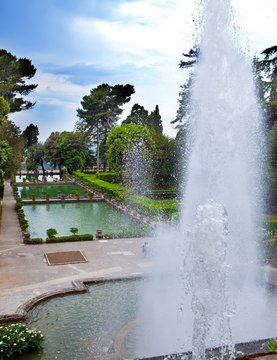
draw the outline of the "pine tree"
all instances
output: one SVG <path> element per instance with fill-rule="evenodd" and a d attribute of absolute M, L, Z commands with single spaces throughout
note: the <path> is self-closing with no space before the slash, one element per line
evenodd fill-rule
<path fill-rule="evenodd" d="M 10 109 L 10 113 L 12 113 L 32 108 L 36 104 L 31 102 L 23 99 L 22 95 L 27 95 L 38 86 L 34 84 L 26 84 L 26 80 L 30 79 L 34 76 L 36 72 L 36 68 L 32 65 L 31 61 L 25 58 L 18 58 L 5 50 L 3 48 L 0 52 L 0 95 L 8 102 Z"/>

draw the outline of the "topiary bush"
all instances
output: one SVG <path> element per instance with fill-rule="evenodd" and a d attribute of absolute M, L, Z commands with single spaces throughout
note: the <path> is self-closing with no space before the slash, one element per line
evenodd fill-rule
<path fill-rule="evenodd" d="M 79 229 L 75 227 L 71 227 L 70 230 L 70 232 L 74 235 L 78 233 Z"/>
<path fill-rule="evenodd" d="M 84 241 L 92 241 L 93 239 L 93 235 L 91 234 L 83 234 L 81 235 L 72 235 L 55 237 L 49 238 L 49 236 L 46 240 L 46 243 L 66 242 Z"/>
<path fill-rule="evenodd" d="M 46 230 L 47 237 L 50 239 L 55 238 L 55 237 L 58 233 L 56 229 L 54 228 L 50 228 Z"/>
<path fill-rule="evenodd" d="M 28 329 L 25 324 L 12 324 L 8 326 L 0 326 L 0 360 L 5 360 L 24 353 L 29 350 L 41 348 L 44 338 L 40 331 L 32 330 Z"/>

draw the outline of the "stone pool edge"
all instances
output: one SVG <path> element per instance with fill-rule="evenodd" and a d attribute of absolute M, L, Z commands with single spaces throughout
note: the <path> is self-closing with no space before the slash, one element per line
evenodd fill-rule
<path fill-rule="evenodd" d="M 91 278 L 80 280 L 72 280 L 73 287 L 61 288 L 61 289 L 49 291 L 34 297 L 19 306 L 14 314 L 0 315 L 0 324 L 5 322 L 22 321 L 26 320 L 28 315 L 29 311 L 40 303 L 49 299 L 65 295 L 84 293 L 88 291 L 87 285 L 92 284 L 98 284 L 108 282 L 135 280 L 143 279 L 146 276 L 137 274 L 135 275 L 130 275 L 115 277 L 112 276 L 108 277 L 101 277 Z"/>

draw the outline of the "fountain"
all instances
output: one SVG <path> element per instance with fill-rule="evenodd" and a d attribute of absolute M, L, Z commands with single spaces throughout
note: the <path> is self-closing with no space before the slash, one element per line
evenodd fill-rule
<path fill-rule="evenodd" d="M 60 298 L 53 300 L 54 305 L 43 304 L 33 310 L 33 323 L 37 324 L 42 317 L 42 330 L 49 329 L 49 352 L 41 355 L 41 359 L 52 359 L 57 353 L 62 360 L 94 355 L 108 359 L 113 357 L 116 346 L 112 343 L 113 331 L 125 334 L 131 343 L 128 358 L 156 356 L 160 359 L 185 359 L 204 360 L 206 348 L 219 348 L 218 353 L 209 355 L 213 359 L 232 359 L 236 356 L 234 344 L 273 337 L 277 335 L 277 296 L 257 280 L 259 269 L 257 252 L 257 229 L 260 225 L 262 210 L 261 174 L 263 167 L 262 155 L 264 144 L 262 124 L 256 98 L 251 67 L 233 40 L 232 14 L 229 0 L 204 0 L 203 5 L 202 33 L 200 43 L 201 55 L 194 75 L 190 119 L 190 157 L 187 163 L 185 188 L 179 225 L 174 227 L 163 223 L 158 227 L 154 243 L 151 243 L 150 254 L 153 265 L 149 277 L 139 284 L 132 283 L 130 288 L 123 282 L 118 290 L 116 283 L 90 290 L 93 299 L 87 296 L 67 298 L 68 308 Z M 142 289 L 143 295 L 140 313 L 136 315 L 137 297 L 131 294 L 138 294 Z M 134 324 L 134 316 L 141 320 L 137 327 L 125 326 Z M 68 340 L 69 324 L 73 329 L 69 332 L 72 337 Z M 124 325 L 122 331 L 113 328 Z M 62 343 L 63 355 L 58 352 Z M 116 293 L 115 300 L 111 295 L 112 291 Z M 179 356 L 170 354 L 183 353 Z M 117 358 L 124 358 L 116 353 Z"/>
<path fill-rule="evenodd" d="M 231 6 L 229 0 L 204 0 L 203 4 L 202 27 L 200 42 L 200 55 L 194 75 L 189 121 L 190 135 L 189 159 L 186 170 L 186 181 L 182 205 L 182 211 L 178 230 L 163 226 L 158 230 L 152 252 L 154 265 L 149 279 L 143 289 L 144 293 L 141 314 L 143 320 L 139 331 L 138 352 L 152 356 L 193 350 L 192 358 L 196 360 L 205 359 L 205 349 L 216 347 L 221 349 L 218 359 L 234 359 L 234 343 L 276 336 L 277 328 L 272 322 L 271 317 L 276 318 L 276 312 L 269 314 L 266 310 L 268 300 L 265 289 L 257 281 L 258 267 L 257 244 L 259 240 L 257 236 L 262 217 L 262 180 L 264 141 L 262 121 L 255 94 L 255 88 L 251 66 L 234 41 L 234 31 Z"/>

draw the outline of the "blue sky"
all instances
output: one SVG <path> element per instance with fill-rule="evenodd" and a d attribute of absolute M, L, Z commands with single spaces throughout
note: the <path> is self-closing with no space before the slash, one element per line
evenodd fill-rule
<path fill-rule="evenodd" d="M 128 115 L 133 104 L 137 102 L 149 111 L 153 110 L 158 103 L 164 128 L 166 134 L 173 137 L 175 133 L 170 124 L 175 117 L 179 87 L 184 81 L 186 73 L 177 67 L 183 52 L 188 51 L 197 40 L 197 30 L 195 23 L 199 8 L 197 1 L 191 0 L 0 0 L 1 8 L 0 35 L 0 48 L 6 49 L 16 56 L 31 59 L 38 72 L 31 82 L 40 85 L 28 98 L 32 101 L 38 101 L 33 109 L 12 115 L 11 119 L 24 130 L 31 122 L 39 126 L 41 142 L 45 140 L 52 131 L 72 131 L 77 120 L 76 111 L 83 96 L 88 94 L 90 90 L 102 83 L 117 84 L 131 83 L 137 90 L 123 112 L 122 120 Z M 258 54 L 265 48 L 277 44 L 276 22 L 277 14 L 277 0 L 231 0 L 235 15 L 240 45 L 251 59 L 252 54 Z"/>

